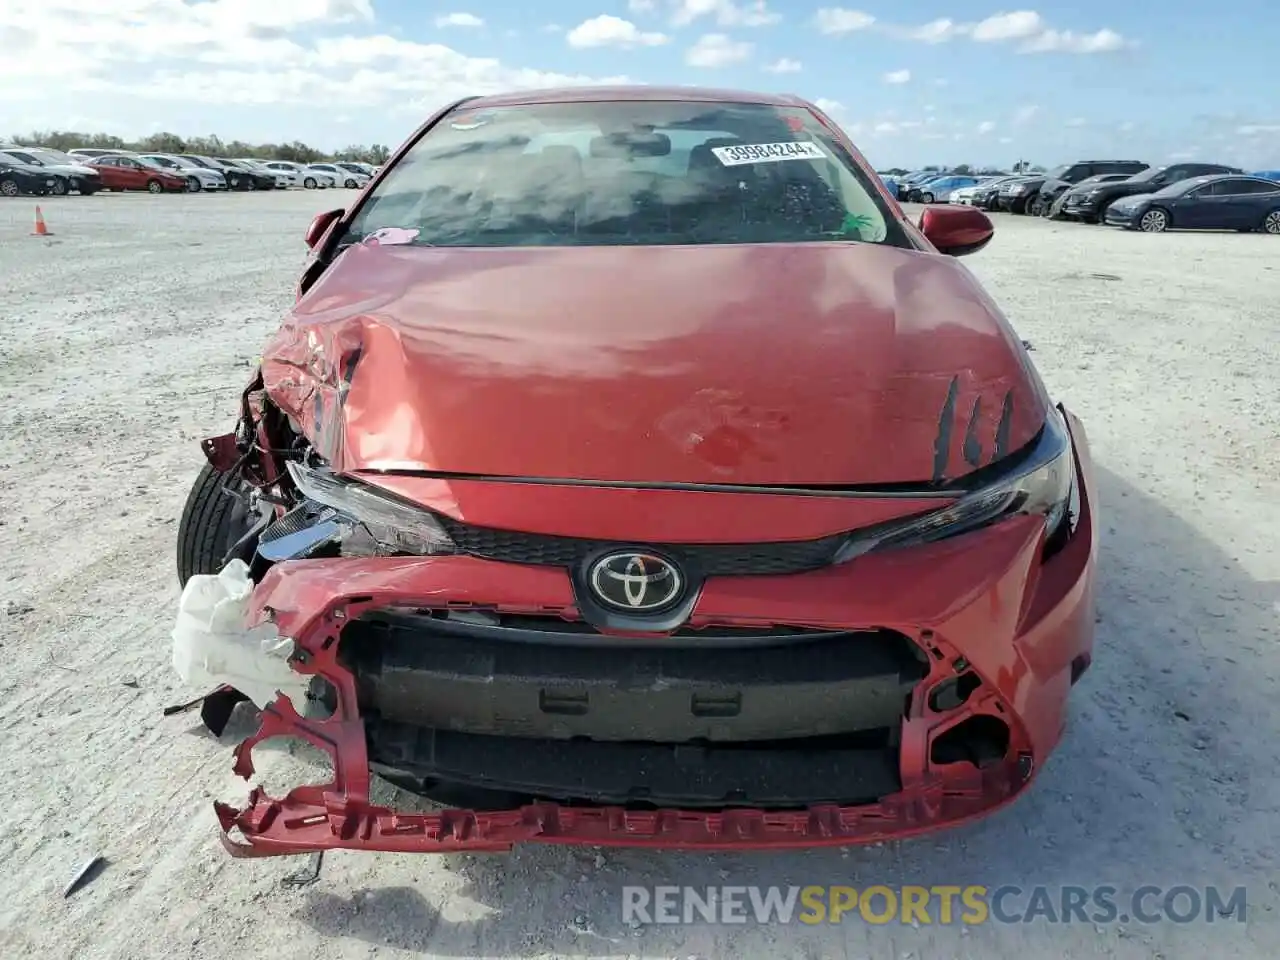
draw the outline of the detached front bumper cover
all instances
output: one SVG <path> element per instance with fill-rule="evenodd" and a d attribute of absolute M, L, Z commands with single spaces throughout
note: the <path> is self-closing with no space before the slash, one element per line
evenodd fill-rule
<path fill-rule="evenodd" d="M 255 588 L 235 564 L 217 576 L 191 578 L 175 634 L 175 662 L 188 680 L 218 686 L 204 701 L 206 718 L 224 719 L 237 700 L 251 699 L 262 709 L 259 729 L 234 749 L 234 772 L 251 781 L 253 748 L 270 737 L 298 737 L 326 753 L 333 767 L 332 783 L 297 787 L 278 799 L 254 787 L 244 808 L 215 803 L 224 846 L 235 857 L 291 855 L 337 848 L 392 852 L 504 851 L 521 842 L 703 849 L 786 848 L 863 843 L 924 833 L 981 817 L 1010 802 L 1028 785 L 1063 732 L 1067 691 L 1088 665 L 1092 643 L 1095 538 L 1091 462 L 1078 421 L 1068 415 L 1080 483 L 1079 520 L 1073 535 L 1051 561 L 1042 564 L 1043 521 L 1021 516 L 955 540 L 912 548 L 911 555 L 864 556 L 849 564 L 783 578 L 759 578 L 745 592 L 737 577 L 708 582 L 695 614 L 713 622 L 747 627 L 792 622 L 839 628 L 878 624 L 910 637 L 928 657 L 927 676 L 916 686 L 904 712 L 899 749 L 902 790 L 875 803 L 781 811 L 741 808 L 716 810 L 636 809 L 539 803 L 495 812 L 452 809 L 406 814 L 372 802 L 368 740 L 358 704 L 356 676 L 338 658 L 342 628 L 367 612 L 394 607 L 464 609 L 477 606 L 503 613 L 575 618 L 570 580 L 560 569 L 504 564 L 464 556 L 306 559 L 275 565 Z M 1009 740 L 1000 760 L 981 764 L 939 760 L 934 750 L 941 736 L 975 720 L 1007 727 Z M 958 704 L 939 695 L 966 677 L 972 692 Z M 320 687 L 326 696 L 307 699 Z"/>

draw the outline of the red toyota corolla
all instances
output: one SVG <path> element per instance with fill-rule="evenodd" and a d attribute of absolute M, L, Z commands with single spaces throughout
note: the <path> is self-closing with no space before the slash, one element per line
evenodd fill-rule
<path fill-rule="evenodd" d="M 440 112 L 411 137 L 349 209 L 316 218 L 296 304 L 266 349 L 233 432 L 204 441 L 207 460 L 182 517 L 177 562 L 185 586 L 174 636 L 174 663 L 187 682 L 213 692 L 193 703 L 216 731 L 242 699 L 260 707 L 260 728 L 236 749 L 236 772 L 252 778 L 251 749 L 267 737 L 298 736 L 330 755 L 334 779 L 274 798 L 255 788 L 245 809 L 216 806 L 229 850 L 264 856 L 338 847 L 390 851 L 503 850 L 520 841 L 714 848 L 848 844 L 935 830 L 990 812 L 1022 793 L 1062 736 L 1069 690 L 1091 662 L 1096 542 L 1091 464 L 1081 423 L 1051 399 L 1009 321 L 957 257 L 982 248 L 993 229 L 977 209 L 932 207 L 913 226 L 845 134 L 803 99 L 712 90 L 641 87 L 559 90 L 466 99 Z M 395 811 L 370 799 L 373 774 L 444 805 L 434 813 Z"/>

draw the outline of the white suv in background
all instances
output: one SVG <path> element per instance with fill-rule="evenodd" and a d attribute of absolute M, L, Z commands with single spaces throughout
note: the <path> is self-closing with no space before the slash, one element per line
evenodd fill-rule
<path fill-rule="evenodd" d="M 353 164 L 345 163 L 316 163 L 310 165 L 310 169 L 332 174 L 343 186 L 349 189 L 363 188 L 370 180 L 370 176 Z"/>
<path fill-rule="evenodd" d="M 282 171 L 291 172 L 296 175 L 296 183 L 308 189 L 320 189 L 338 186 L 339 179 L 335 174 L 319 170 L 315 170 L 311 167 L 289 161 L 266 161 L 265 166 L 273 171 Z"/>
<path fill-rule="evenodd" d="M 190 192 L 228 190 L 227 182 L 224 174 L 219 171 L 199 166 L 184 158 L 166 154 L 139 154 L 139 159 L 149 161 L 175 174 L 187 179 Z"/>

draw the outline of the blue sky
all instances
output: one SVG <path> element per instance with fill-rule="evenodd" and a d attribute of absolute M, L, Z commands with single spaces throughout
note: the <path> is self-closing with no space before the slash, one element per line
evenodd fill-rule
<path fill-rule="evenodd" d="M 827 105 L 878 167 L 961 162 L 1006 165 L 1019 158 L 1049 164 L 1086 156 L 1162 161 L 1190 157 L 1280 168 L 1280 104 L 1272 49 L 1280 12 L 1275 0 L 1244 0 L 1219 6 L 1180 1 L 1124 6 L 1093 0 L 1041 0 L 1033 6 L 905 0 L 841 5 L 830 0 L 546 0 L 539 4 L 503 0 L 205 0 L 6 0 L 0 12 L 0 135 L 37 128 L 92 129 L 132 136 L 160 130 L 262 141 L 299 139 L 330 149 L 354 142 L 399 143 L 434 106 L 456 96 L 522 87 L 623 79 L 647 83 L 698 84 L 793 92 Z"/>

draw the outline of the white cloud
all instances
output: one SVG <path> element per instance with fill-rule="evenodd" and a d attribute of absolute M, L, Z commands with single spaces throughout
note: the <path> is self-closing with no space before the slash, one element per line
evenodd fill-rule
<path fill-rule="evenodd" d="M 978 134 L 983 135 L 993 132 L 997 125 L 992 121 L 984 121 L 977 125 L 976 131 Z"/>
<path fill-rule="evenodd" d="M 628 5 L 629 11 L 633 13 L 651 13 L 656 7 L 655 0 L 629 0 Z"/>
<path fill-rule="evenodd" d="M 842 8 L 820 8 L 815 15 L 814 21 L 820 31 L 825 34 L 838 35 L 868 29 L 876 23 L 876 17 L 861 11 Z"/>
<path fill-rule="evenodd" d="M 1026 105 L 1018 109 L 1013 116 L 1013 124 L 1022 125 L 1028 123 L 1038 116 L 1041 108 L 1037 105 Z"/>
<path fill-rule="evenodd" d="M 764 69 L 768 72 L 779 74 L 800 72 L 802 69 L 802 65 L 798 60 L 783 57 L 771 64 L 767 65 Z"/>
<path fill-rule="evenodd" d="M 845 110 L 845 106 L 840 102 L 833 99 L 825 98 L 818 98 L 813 102 L 818 109 L 830 115 L 836 115 L 841 113 Z"/>
<path fill-rule="evenodd" d="M 484 26 L 485 21 L 480 17 L 468 12 L 454 12 L 437 17 L 434 24 L 439 28 L 458 27 L 467 28 L 479 28 Z"/>
<path fill-rule="evenodd" d="M 741 4 L 730 0 L 674 0 L 675 9 L 671 19 L 674 26 L 686 26 L 704 17 L 713 17 L 718 25 L 724 27 L 760 27 L 778 23 L 782 16 L 770 10 L 765 0 L 747 0 Z"/>
<path fill-rule="evenodd" d="M 1018 51 L 1024 53 L 1060 52 L 1078 54 L 1108 53 L 1137 46 L 1134 42 L 1105 27 L 1089 34 L 1051 28 L 1041 14 L 1031 9 L 999 13 L 976 22 L 959 22 L 946 18 L 939 18 L 919 26 L 882 25 L 881 30 L 894 37 L 930 44 L 944 43 L 960 37 L 967 37 L 976 42 L 995 43 L 1019 42 Z"/>
<path fill-rule="evenodd" d="M 165 129 L 186 136 L 216 131 L 220 136 L 261 142 L 302 139 L 330 149 L 343 145 L 334 140 L 397 143 L 434 109 L 462 96 L 525 88 L 627 81 L 626 77 L 599 77 L 507 64 L 495 58 L 467 56 L 440 43 L 415 43 L 374 31 L 369 0 L 209 0 L 196 4 L 165 0 L 5 0 L 0 6 L 0 33 L 6 37 L 6 53 L 0 57 L 0 86 L 6 90 L 6 128 L 77 129 L 134 137 Z M 337 130 L 330 113 L 314 110 L 316 103 L 341 104 L 352 122 Z"/>
<path fill-rule="evenodd" d="M 908 83 L 911 78 L 911 73 L 909 69 L 901 69 L 885 73 L 882 78 L 885 83 L 893 85 L 899 85 Z"/>
<path fill-rule="evenodd" d="M 881 121 L 872 127 L 872 132 L 877 135 L 894 135 L 900 132 L 900 128 L 898 123 L 891 121 Z"/>
<path fill-rule="evenodd" d="M 744 61 L 750 57 L 754 48 L 752 43 L 741 41 L 736 41 L 724 34 L 706 34 L 698 39 L 686 52 L 685 61 L 690 66 L 709 68 L 716 68 Z"/>
<path fill-rule="evenodd" d="M 581 23 L 567 34 L 567 41 L 570 46 L 577 48 L 588 48 L 609 46 L 628 48 L 640 46 L 655 46 L 667 43 L 669 38 L 661 33 L 640 31 L 632 22 L 610 15 L 600 15 Z"/>
<path fill-rule="evenodd" d="M 980 42 L 996 42 L 1028 38 L 1042 32 L 1045 28 L 1044 22 L 1040 15 L 1033 11 L 1017 11 L 1009 13 L 1001 13 L 987 18 L 974 25 L 969 32 L 973 39 Z"/>
<path fill-rule="evenodd" d="M 946 42 L 965 32 L 965 26 L 947 18 L 940 18 L 918 27 L 902 29 L 898 28 L 894 32 L 908 39 L 931 44 Z"/>
<path fill-rule="evenodd" d="M 1061 52 L 1083 54 L 1114 52 L 1134 45 L 1115 31 L 1105 28 L 1090 34 L 1078 34 L 1071 31 L 1046 30 L 1030 39 L 1020 48 L 1021 52 L 1029 53 L 1048 52 Z"/>

